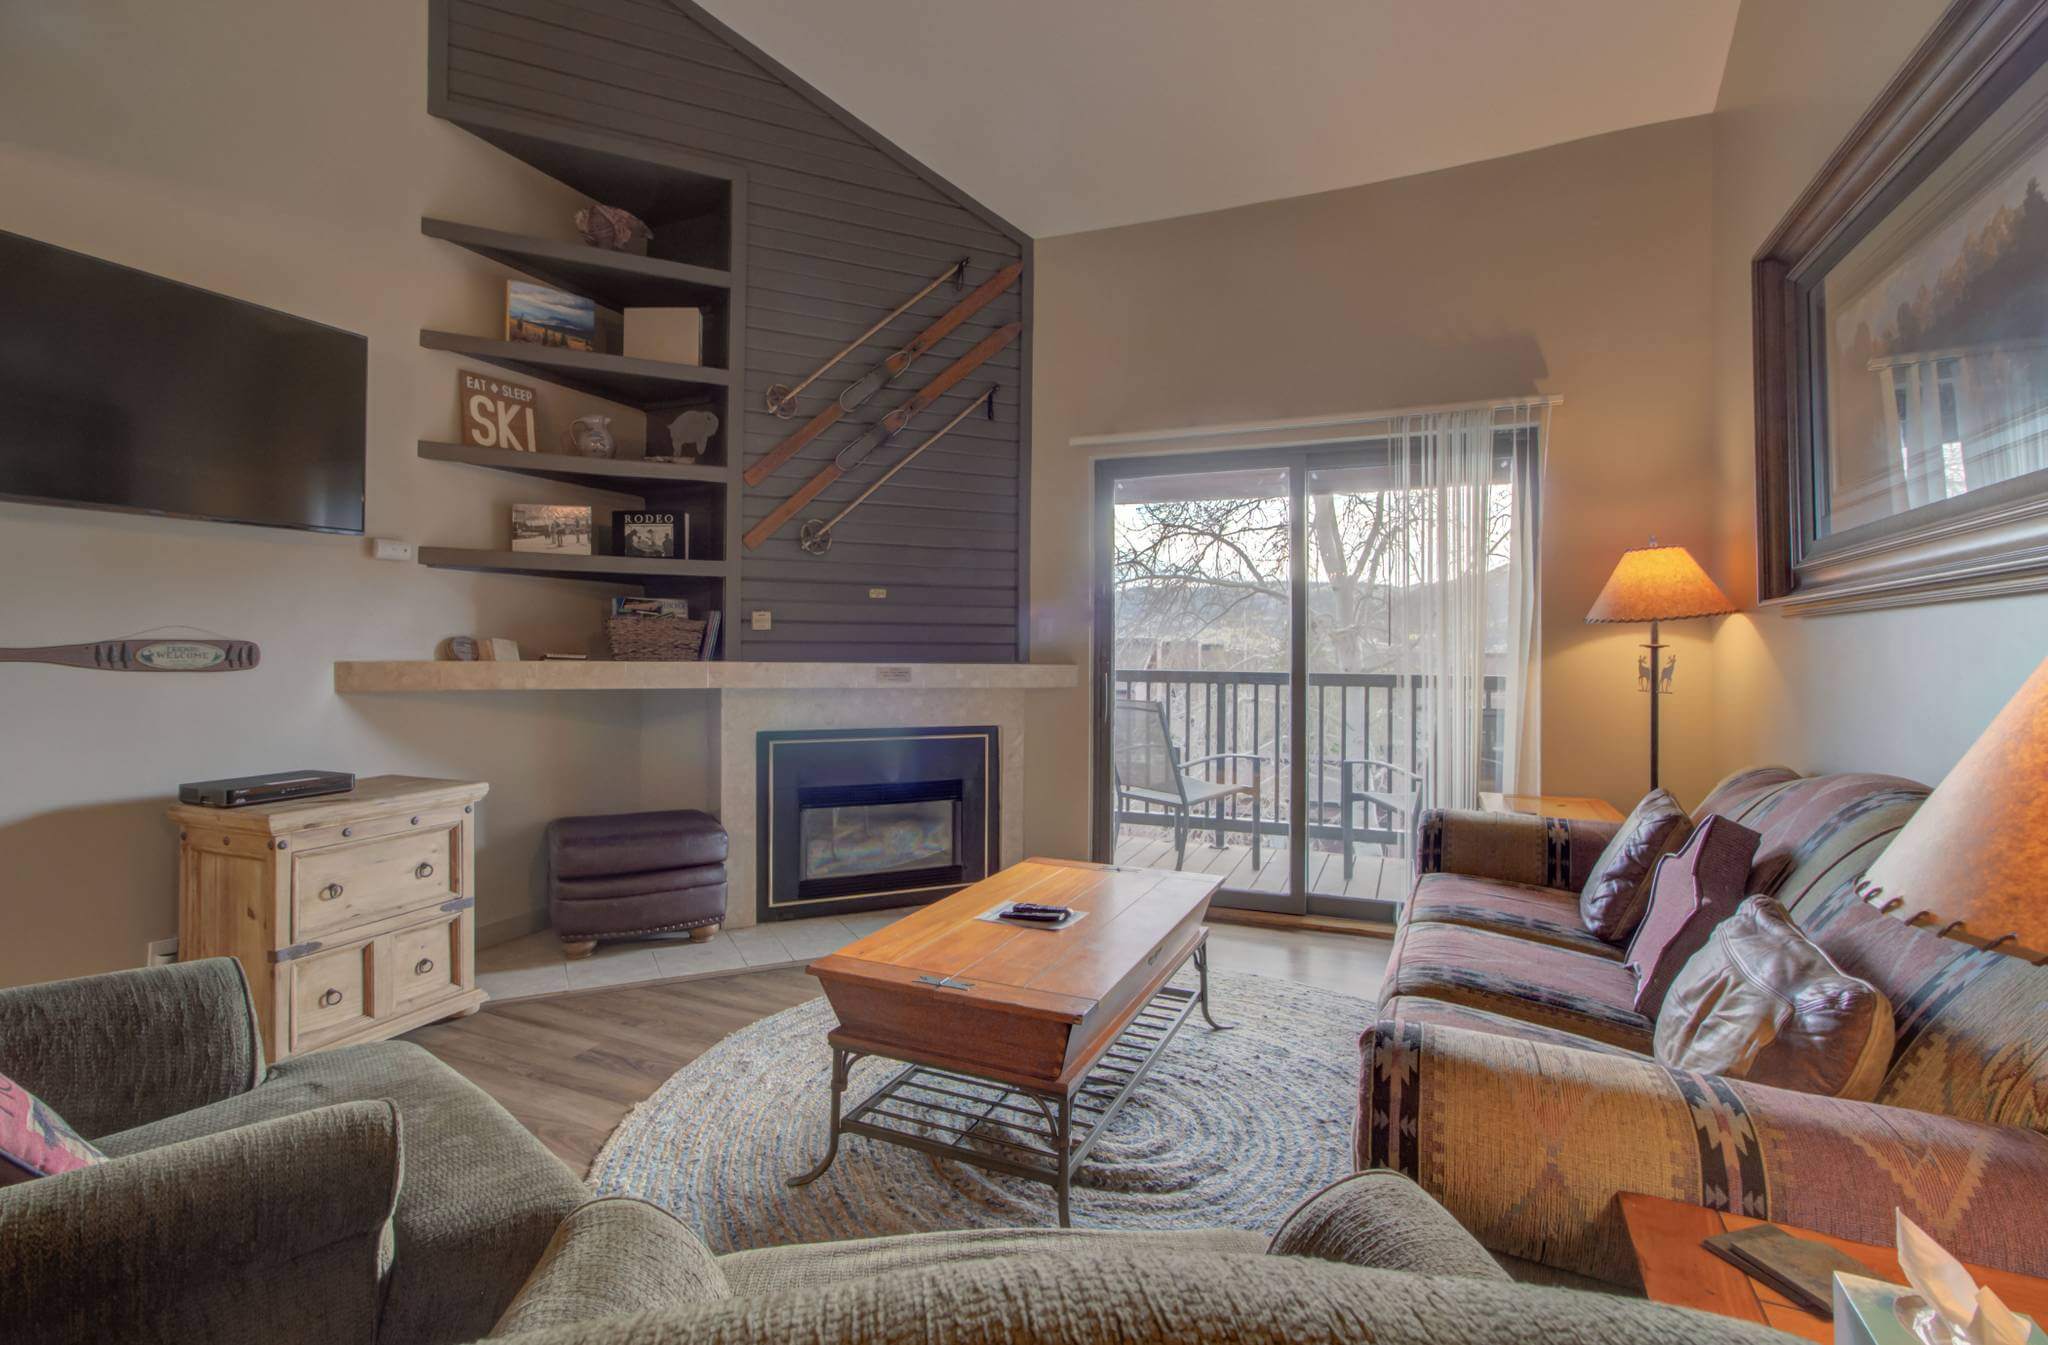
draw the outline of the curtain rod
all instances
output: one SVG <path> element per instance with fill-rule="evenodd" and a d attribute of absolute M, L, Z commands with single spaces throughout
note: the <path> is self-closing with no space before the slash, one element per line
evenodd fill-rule
<path fill-rule="evenodd" d="M 1381 411 L 1269 421 L 1181 427 L 1074 437 L 1069 444 L 1083 449 L 1107 449 L 1192 440 L 1208 440 L 1216 442 L 1247 441 L 1239 446 L 1281 446 L 1355 437 L 1366 427 L 1414 415 L 1473 410 L 1509 410 L 1563 405 L 1564 397 L 1560 393 L 1513 398 L 1497 398 L 1455 403 L 1406 407 Z"/>

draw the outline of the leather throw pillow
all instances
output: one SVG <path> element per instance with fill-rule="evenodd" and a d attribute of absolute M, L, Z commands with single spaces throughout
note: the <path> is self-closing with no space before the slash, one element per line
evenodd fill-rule
<path fill-rule="evenodd" d="M 1642 798 L 1597 858 L 1580 894 L 1580 918 L 1587 931 L 1610 943 L 1623 944 L 1636 928 L 1644 913 L 1650 878 L 1658 860 L 1685 840 L 1690 821 L 1670 792 L 1658 788 Z"/>
<path fill-rule="evenodd" d="M 1652 1018 L 1658 1014 L 1668 989 L 1694 953 L 1706 943 L 1714 928 L 1735 911 L 1746 895 L 1751 862 L 1761 840 L 1758 833 L 1719 815 L 1707 819 L 1679 850 L 1660 861 L 1653 875 L 1647 909 L 1624 958 L 1636 981 L 1635 1010 Z"/>
<path fill-rule="evenodd" d="M 1656 1020 L 1653 1051 L 1663 1064 L 1826 1096 L 1867 1101 L 1875 1096 L 1888 1069 L 1895 1038 L 1893 1011 L 1885 995 L 1869 983 L 1845 973 L 1798 928 L 1781 904 L 1768 896 L 1747 899 L 1690 960 L 1671 987 Z"/>

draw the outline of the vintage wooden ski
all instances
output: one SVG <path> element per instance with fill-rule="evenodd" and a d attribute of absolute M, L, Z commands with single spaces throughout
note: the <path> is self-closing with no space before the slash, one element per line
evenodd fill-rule
<path fill-rule="evenodd" d="M 827 428 L 864 403 L 875 392 L 905 372 L 921 356 L 1019 279 L 1023 264 L 1016 263 L 1001 270 L 961 300 L 906 345 L 882 361 L 877 367 L 745 470 L 743 477 L 748 486 L 757 486 Z"/>
<path fill-rule="evenodd" d="M 843 448 L 833 459 L 744 535 L 743 542 L 748 549 L 756 549 L 828 487 L 907 426 L 910 421 L 988 359 L 1009 345 L 1022 331 L 1022 323 L 1012 323 L 990 334 L 934 377 L 931 382 L 875 424 L 861 438 Z"/>
<path fill-rule="evenodd" d="M 118 639 L 57 646 L 0 648 L 0 662 L 33 663 L 130 672 L 219 672 L 252 669 L 260 662 L 260 650 L 253 641 L 220 638 L 177 637 L 153 639 Z"/>

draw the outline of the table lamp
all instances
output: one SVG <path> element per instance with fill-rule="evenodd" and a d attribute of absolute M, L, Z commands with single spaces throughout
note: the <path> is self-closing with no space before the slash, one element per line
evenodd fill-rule
<path fill-rule="evenodd" d="M 2043 965 L 2048 963 L 2048 793 L 2048 662 L 2041 664 L 1859 881 L 1858 892 L 1879 908 L 1942 935 Z"/>
<path fill-rule="evenodd" d="M 1639 663 L 1639 678 L 1646 682 L 1649 699 L 1649 731 L 1650 787 L 1658 788 L 1659 698 L 1671 692 L 1676 658 L 1666 663 L 1658 633 L 1659 622 L 1727 614 L 1738 610 L 1683 546 L 1660 546 L 1653 536 L 1647 546 L 1626 550 L 1587 615 L 1588 623 L 1649 622 L 1648 657 Z"/>

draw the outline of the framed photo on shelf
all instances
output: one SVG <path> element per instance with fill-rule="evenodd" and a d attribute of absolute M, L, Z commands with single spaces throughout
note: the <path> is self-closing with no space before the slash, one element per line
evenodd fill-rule
<path fill-rule="evenodd" d="M 511 506 L 511 549 L 516 552 L 530 552 L 566 555 L 591 555 L 592 511 L 590 506 L 515 504 Z"/>
<path fill-rule="evenodd" d="M 505 340 L 590 352 L 598 349 L 596 304 L 591 300 L 565 291 L 527 281 L 506 280 Z"/>
<path fill-rule="evenodd" d="M 678 558 L 678 517 L 673 511 L 619 510 L 612 514 L 614 550 L 622 557 L 651 558 Z"/>
<path fill-rule="evenodd" d="M 1756 255 L 1753 267 L 1760 598 L 1793 613 L 1862 610 L 2048 588 L 2048 13 L 2027 0 L 1961 0 L 1951 8 Z"/>

